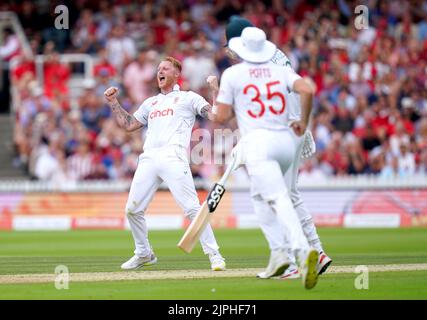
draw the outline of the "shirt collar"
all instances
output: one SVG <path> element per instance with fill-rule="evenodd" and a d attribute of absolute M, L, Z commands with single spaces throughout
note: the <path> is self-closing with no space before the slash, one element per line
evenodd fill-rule
<path fill-rule="evenodd" d="M 166 95 L 160 92 L 159 95 L 161 96 L 165 96 L 171 93 L 176 92 L 180 92 L 180 86 L 177 84 L 176 83 L 173 87 L 172 91 L 167 94 Z"/>

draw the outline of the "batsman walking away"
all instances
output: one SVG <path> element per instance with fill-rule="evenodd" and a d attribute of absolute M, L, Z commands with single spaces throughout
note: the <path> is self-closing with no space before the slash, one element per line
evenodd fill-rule
<path fill-rule="evenodd" d="M 290 68 L 286 69 L 270 61 L 276 53 L 276 46 L 267 39 L 263 30 L 248 26 L 242 32 L 241 36 L 231 38 L 228 44 L 231 50 L 239 56 L 243 61 L 225 70 L 222 76 L 215 109 L 215 121 L 223 123 L 231 119 L 234 111 L 242 137 L 240 141 L 244 156 L 244 161 L 250 180 L 252 201 L 255 207 L 259 203 L 264 210 L 256 210 L 261 228 L 269 244 L 271 252 L 269 264 L 263 273 L 257 276 L 264 278 L 279 276 L 294 262 L 289 255 L 289 248 L 295 256 L 301 271 L 304 287 L 309 290 L 316 285 L 318 278 L 317 265 L 320 251 L 310 247 L 290 197 L 290 194 L 283 178 L 292 165 L 298 146 L 302 143 L 309 120 L 314 92 L 310 85 Z M 286 106 L 288 91 L 293 91 L 299 94 L 301 99 L 301 117 L 289 126 L 289 112 Z"/>
<path fill-rule="evenodd" d="M 325 252 L 318 234 L 312 217 L 303 200 L 298 187 L 298 177 L 299 167 L 302 159 L 311 157 L 315 152 L 316 149 L 314 140 L 310 130 L 307 128 L 303 136 L 303 138 L 297 146 L 292 164 L 283 177 L 291 198 L 294 208 L 297 213 L 305 235 L 311 247 L 317 249 L 319 253 L 319 259 L 317 268 L 319 275 L 325 272 L 333 261 Z M 286 107 L 288 115 L 287 121 L 291 124 L 301 119 L 301 102 L 298 93 L 288 90 L 286 93 Z M 253 27 L 253 24 L 248 20 L 238 16 L 232 18 L 226 27 L 226 36 L 227 44 L 231 38 L 240 36 L 243 30 L 247 27 Z M 277 47 L 275 53 L 270 61 L 276 65 L 284 67 L 283 72 L 286 72 L 286 68 L 290 68 L 294 72 L 290 61 L 286 54 Z M 294 261 L 280 278 L 283 279 L 294 279 L 300 277 L 296 263 Z M 257 199 L 253 199 L 254 211 L 259 212 L 271 209 L 256 198 Z M 240 60 L 240 57 L 227 46 L 225 49 L 230 58 L 234 60 Z M 295 261 L 294 255 L 289 251 L 289 256 L 291 260 Z M 268 241 L 272 244 L 275 241 Z"/>

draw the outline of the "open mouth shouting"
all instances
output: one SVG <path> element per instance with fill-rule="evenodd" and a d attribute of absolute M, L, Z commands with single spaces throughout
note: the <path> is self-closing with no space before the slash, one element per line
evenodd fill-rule
<path fill-rule="evenodd" d="M 158 82 L 160 86 L 163 86 L 166 82 L 166 76 L 162 75 L 158 75 Z"/>

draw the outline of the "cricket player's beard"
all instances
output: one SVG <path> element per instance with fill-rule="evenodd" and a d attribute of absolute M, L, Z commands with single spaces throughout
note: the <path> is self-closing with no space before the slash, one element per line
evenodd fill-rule
<path fill-rule="evenodd" d="M 162 94 L 166 94 L 172 91 L 175 84 L 177 84 L 177 79 L 170 77 L 165 77 L 164 80 L 157 79 L 158 81 L 158 86 Z"/>

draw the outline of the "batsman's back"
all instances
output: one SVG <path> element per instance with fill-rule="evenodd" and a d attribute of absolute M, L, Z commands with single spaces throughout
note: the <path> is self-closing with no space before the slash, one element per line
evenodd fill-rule
<path fill-rule="evenodd" d="M 227 69 L 223 74 L 221 81 L 221 86 L 217 101 L 233 105 L 241 134 L 244 135 L 249 132 L 256 129 L 283 130 L 288 128 L 288 117 L 287 104 L 295 102 L 287 99 L 291 91 L 291 87 L 296 79 L 301 78 L 292 69 L 277 65 L 271 62 L 256 64 L 246 62 L 242 62 Z"/>

